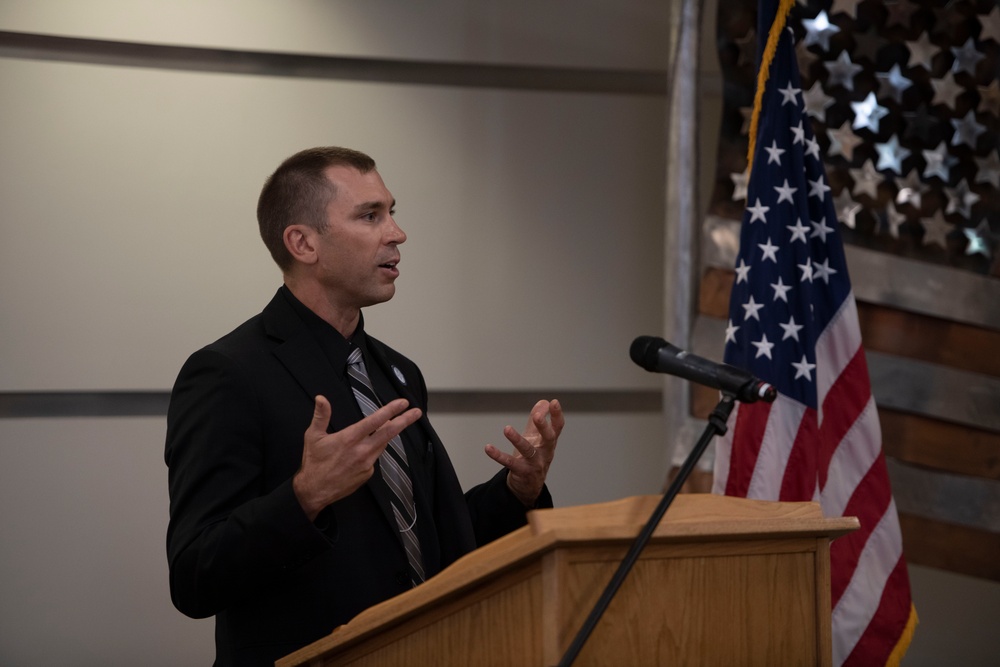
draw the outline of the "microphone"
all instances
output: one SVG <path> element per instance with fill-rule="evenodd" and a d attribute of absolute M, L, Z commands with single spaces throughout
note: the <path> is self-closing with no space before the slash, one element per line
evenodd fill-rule
<path fill-rule="evenodd" d="M 661 338 L 649 336 L 640 336 L 635 339 L 630 348 L 630 356 L 635 363 L 648 371 L 670 374 L 716 389 L 733 396 L 741 402 L 749 403 L 761 400 L 769 403 L 774 401 L 778 392 L 769 384 L 756 378 L 748 372 L 730 365 L 711 361 L 689 353 L 672 345 Z"/>

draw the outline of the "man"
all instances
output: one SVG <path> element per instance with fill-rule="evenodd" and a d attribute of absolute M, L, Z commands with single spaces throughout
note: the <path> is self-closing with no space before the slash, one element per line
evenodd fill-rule
<path fill-rule="evenodd" d="M 169 469 L 170 513 L 167 541 L 172 601 L 182 613 L 198 618 L 216 615 L 217 666 L 267 664 L 325 635 L 366 608 L 417 585 L 468 552 L 526 523 L 527 509 L 552 506 L 544 481 L 565 419 L 558 401 L 538 401 L 522 434 L 507 425 L 503 432 L 515 449 L 512 455 L 487 444 L 485 453 L 504 467 L 491 480 L 463 494 L 453 467 L 426 416 L 427 390 L 417 365 L 365 332 L 361 309 L 393 297 L 404 233 L 393 220 L 394 200 L 368 156 L 342 147 L 304 150 L 285 161 L 266 182 L 257 207 L 261 236 L 283 273 L 284 284 L 263 312 L 221 339 L 192 355 L 180 371 L 169 406 L 165 457 Z"/>

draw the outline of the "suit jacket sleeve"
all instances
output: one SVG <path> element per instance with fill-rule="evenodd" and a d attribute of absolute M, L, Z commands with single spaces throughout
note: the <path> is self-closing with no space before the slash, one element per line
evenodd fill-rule
<path fill-rule="evenodd" d="M 552 508 L 553 502 L 547 486 L 543 487 L 542 491 L 534 506 L 527 508 L 521 502 L 510 490 L 506 483 L 507 469 L 502 469 L 488 481 L 472 488 L 465 495 L 466 500 L 475 533 L 477 546 L 482 546 L 527 524 L 527 510 L 532 509 Z"/>
<path fill-rule="evenodd" d="M 250 382 L 236 362 L 219 352 L 203 350 L 192 355 L 179 374 L 169 405 L 165 454 L 171 503 L 167 540 L 171 597 L 178 610 L 195 618 L 208 617 L 280 581 L 285 574 L 328 548 L 328 543 L 303 512 L 293 492 L 290 477 L 275 485 L 265 479 L 263 410 Z"/>

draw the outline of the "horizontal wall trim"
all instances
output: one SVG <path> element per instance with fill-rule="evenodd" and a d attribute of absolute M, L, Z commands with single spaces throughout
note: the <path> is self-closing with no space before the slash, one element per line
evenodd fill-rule
<path fill-rule="evenodd" d="M 435 414 L 524 412 L 528 410 L 539 400 L 557 398 L 568 413 L 662 413 L 662 392 L 658 390 L 583 390 L 551 389 L 546 390 L 490 391 L 473 391 L 453 390 L 429 392 L 429 409 Z"/>
<path fill-rule="evenodd" d="M 457 390 L 430 391 L 429 404 L 434 415 L 525 412 L 540 398 L 558 398 L 567 412 L 578 413 L 659 413 L 662 409 L 662 393 L 658 390 L 580 390 L 553 389 L 549 390 L 517 390 L 503 391 Z M 38 391 L 34 392 L 0 392 L 0 418 L 121 417 L 166 416 L 170 391 Z"/>
<path fill-rule="evenodd" d="M 159 391 L 79 391 L 75 392 L 53 391 L 34 392 L 0 392 L 0 418 L 97 417 L 122 417 L 165 416 L 169 400 L 169 392 Z"/>
<path fill-rule="evenodd" d="M 115 41 L 7 31 L 0 31 L 0 57 L 173 70 L 266 76 L 466 87 L 666 96 L 668 75 L 665 70 L 622 70 L 402 60 L 252 51 Z"/>

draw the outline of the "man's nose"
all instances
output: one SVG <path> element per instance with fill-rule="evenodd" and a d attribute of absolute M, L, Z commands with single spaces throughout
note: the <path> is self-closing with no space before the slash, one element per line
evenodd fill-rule
<path fill-rule="evenodd" d="M 395 221 L 393 217 L 389 216 L 389 228 L 387 232 L 387 243 L 401 244 L 405 242 L 408 237 Z"/>

